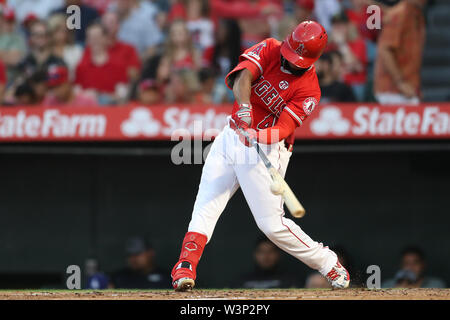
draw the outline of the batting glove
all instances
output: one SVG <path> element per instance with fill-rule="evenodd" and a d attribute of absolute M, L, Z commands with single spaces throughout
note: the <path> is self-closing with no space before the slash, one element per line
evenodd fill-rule
<path fill-rule="evenodd" d="M 240 103 L 239 108 L 236 112 L 232 114 L 232 118 L 234 122 L 237 127 L 242 129 L 245 130 L 252 127 L 251 126 L 253 121 L 252 106 L 249 104 L 241 104 Z"/>

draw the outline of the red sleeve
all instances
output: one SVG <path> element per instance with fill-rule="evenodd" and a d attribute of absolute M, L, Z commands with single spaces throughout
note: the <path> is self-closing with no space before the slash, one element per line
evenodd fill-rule
<path fill-rule="evenodd" d="M 5 85 L 7 81 L 7 78 L 5 66 L 0 60 L 0 84 Z"/>
<path fill-rule="evenodd" d="M 84 75 L 83 68 L 83 64 L 79 64 L 76 69 L 75 74 L 75 79 L 74 83 L 79 85 L 84 88 L 84 84 L 83 73 Z"/>
<path fill-rule="evenodd" d="M 250 6 L 247 1 L 235 1 L 215 0 L 211 0 L 211 8 L 212 14 L 218 17 L 231 18 L 246 18 L 255 17 L 260 16 L 261 8 L 257 6 Z"/>
<path fill-rule="evenodd" d="M 291 117 L 296 121 L 298 125 L 301 125 L 306 118 L 310 115 L 318 104 L 320 99 L 320 92 L 316 93 L 309 95 L 303 95 L 296 98 L 284 108 L 284 111 L 288 112 Z"/>
<path fill-rule="evenodd" d="M 138 54 L 136 49 L 132 46 L 129 46 L 129 56 L 128 65 L 136 68 L 139 69 L 141 68 L 141 62 Z"/>
<path fill-rule="evenodd" d="M 351 44 L 350 46 L 353 53 L 362 64 L 367 64 L 367 60 L 368 60 L 367 56 L 366 47 L 365 41 L 363 39 L 359 38 L 358 40 L 352 43 Z"/>
<path fill-rule="evenodd" d="M 292 118 L 296 121 L 298 125 L 301 125 L 306 118 L 311 114 L 318 105 L 321 97 L 321 93 L 317 77 L 315 71 L 314 66 L 309 75 L 308 78 L 305 78 L 305 86 L 299 90 L 297 92 L 290 100 L 287 105 L 282 112 L 288 112 Z"/>
<path fill-rule="evenodd" d="M 271 45 L 273 39 L 267 39 L 259 43 L 246 50 L 239 58 L 240 63 L 226 76 L 225 81 L 226 85 L 231 89 L 233 84 L 235 73 L 245 68 L 251 72 L 253 76 L 253 80 L 258 79 L 263 73 L 268 63 L 270 58 L 268 58 Z"/>
<path fill-rule="evenodd" d="M 257 66 L 251 62 L 247 60 L 241 62 L 226 76 L 225 81 L 226 85 L 231 91 L 233 88 L 234 79 L 238 71 L 240 71 L 244 69 L 248 69 L 252 74 L 252 79 L 254 80 L 260 77 L 260 72 Z"/>
<path fill-rule="evenodd" d="M 208 67 L 210 67 L 212 64 L 212 62 L 214 54 L 214 47 L 212 46 L 207 48 L 206 48 L 203 53 L 203 64 Z"/>
<path fill-rule="evenodd" d="M 265 144 L 272 144 L 283 140 L 290 136 L 295 130 L 299 126 L 297 122 L 293 119 L 287 111 L 283 111 L 280 116 L 275 126 L 261 130 L 257 132 L 257 138 L 258 142 Z"/>

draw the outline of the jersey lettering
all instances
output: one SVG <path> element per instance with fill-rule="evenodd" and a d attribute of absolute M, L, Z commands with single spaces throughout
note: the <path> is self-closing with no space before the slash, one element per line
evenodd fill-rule
<path fill-rule="evenodd" d="M 258 85 L 254 86 L 254 91 L 257 96 L 261 97 L 261 99 L 268 108 L 274 114 L 278 117 L 283 109 L 283 105 L 286 105 L 283 99 L 277 90 L 266 80 L 262 80 Z"/>

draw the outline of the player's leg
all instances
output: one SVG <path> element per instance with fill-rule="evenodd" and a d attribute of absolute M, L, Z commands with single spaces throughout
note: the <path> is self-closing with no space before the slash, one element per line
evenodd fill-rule
<path fill-rule="evenodd" d="M 217 222 L 227 203 L 239 186 L 232 166 L 228 158 L 226 149 L 227 141 L 227 133 L 222 132 L 215 140 L 211 148 L 203 168 L 200 184 L 193 210 L 192 216 L 187 233 L 184 238 L 180 256 L 172 271 L 173 286 L 177 290 L 183 291 L 194 287 L 196 276 L 196 267 L 202 255 L 205 246 L 210 240 Z"/>
<path fill-rule="evenodd" d="M 335 269 L 338 263 L 336 254 L 322 244 L 313 240 L 293 221 L 285 217 L 282 197 L 275 195 L 270 191 L 271 177 L 261 161 L 255 165 L 241 164 L 235 166 L 235 171 L 240 185 L 258 226 L 266 235 L 270 240 L 283 250 L 295 257 L 310 267 L 318 271 L 325 276 L 326 276 Z M 290 154 L 282 143 L 269 146 L 260 145 L 265 149 L 269 159 L 275 167 L 279 168 L 280 173 L 284 175 L 289 160 Z"/>

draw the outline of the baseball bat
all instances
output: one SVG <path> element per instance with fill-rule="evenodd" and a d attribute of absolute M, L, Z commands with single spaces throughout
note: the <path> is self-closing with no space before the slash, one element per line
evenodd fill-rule
<path fill-rule="evenodd" d="M 255 138 L 250 138 L 248 134 L 240 128 L 238 128 L 243 136 L 248 140 L 249 144 L 255 148 L 259 156 L 268 170 L 273 182 L 271 186 L 271 191 L 276 194 L 281 194 L 288 209 L 292 216 L 297 218 L 301 218 L 305 215 L 306 211 L 289 186 L 284 179 L 272 164 L 266 155 L 257 142 Z"/>

